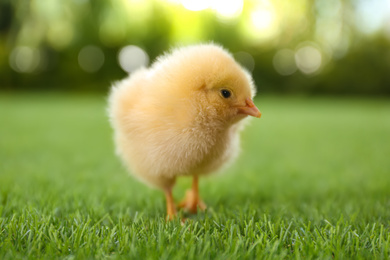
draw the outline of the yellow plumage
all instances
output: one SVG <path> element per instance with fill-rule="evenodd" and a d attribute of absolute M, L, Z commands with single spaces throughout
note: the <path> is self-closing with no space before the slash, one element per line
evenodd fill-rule
<path fill-rule="evenodd" d="M 163 189 L 167 196 L 168 204 L 172 204 L 171 191 L 177 177 L 187 175 L 195 176 L 197 185 L 197 176 L 214 172 L 237 156 L 239 140 L 239 131 L 242 120 L 246 115 L 260 117 L 260 113 L 251 100 L 255 91 L 250 75 L 239 65 L 235 62 L 231 55 L 222 48 L 213 44 L 204 44 L 176 49 L 161 57 L 148 69 L 142 68 L 113 86 L 109 99 L 109 112 L 111 121 L 115 134 L 117 153 L 131 172 L 141 180 L 156 187 Z M 186 203 L 197 205 L 186 206 L 191 211 L 195 211 L 200 202 L 197 195 L 194 201 Z M 168 205 L 168 215 L 171 217 L 176 213 L 172 205 Z"/>

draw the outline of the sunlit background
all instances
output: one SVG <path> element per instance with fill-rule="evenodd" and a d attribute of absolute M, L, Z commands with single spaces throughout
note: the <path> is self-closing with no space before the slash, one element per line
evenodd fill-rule
<path fill-rule="evenodd" d="M 236 59 L 252 73 L 261 94 L 265 92 L 390 95 L 390 0 L 299 0 L 293 1 L 273 0 L 169 0 L 108 0 L 102 1 L 82 0 L 42 1 L 2 0 L 0 4 L 0 88 L 7 90 L 63 90 L 106 91 L 112 81 L 121 79 L 141 66 L 147 66 L 160 54 L 175 46 L 212 41 L 221 44 L 233 53 Z"/>
<path fill-rule="evenodd" d="M 390 259 L 390 0 L 6 0 L 0 0 L 0 259 L 98 259 L 103 258 L 152 259 Z M 192 215 L 180 212 L 185 219 L 167 223 L 163 192 L 149 188 L 130 177 L 116 154 L 107 109 L 109 86 L 144 66 L 149 66 L 160 55 L 174 47 L 210 41 L 223 45 L 252 75 L 258 90 L 254 102 L 262 113 L 261 119 L 253 119 L 241 134 L 241 152 L 236 162 L 209 178 L 200 178 L 199 187 L 201 197 L 208 206 L 208 211 Z M 169 124 L 171 117 L 162 118 L 163 112 L 133 121 L 152 120 L 154 128 L 145 132 L 145 137 Z M 191 184 L 191 178 L 178 178 L 174 191 L 175 202 L 179 202 Z M 129 118 L 145 114 L 149 105 L 129 106 L 121 106 L 138 112 L 128 114 Z M 177 133 L 198 131 L 194 136 L 204 136 L 203 129 L 174 129 L 175 123 L 166 127 Z M 219 141 L 233 136 L 231 132 L 218 136 Z M 144 138 L 144 142 L 153 142 L 161 136 L 157 134 L 152 138 Z M 163 142 L 167 145 L 178 141 L 172 138 Z M 138 100 L 148 102 L 147 98 L 140 96 Z M 185 122 L 193 120 L 190 112 Z M 171 100 L 163 102 L 177 102 L 173 95 Z M 191 159 L 184 153 L 183 161 Z M 157 156 L 158 148 L 150 151 Z"/>

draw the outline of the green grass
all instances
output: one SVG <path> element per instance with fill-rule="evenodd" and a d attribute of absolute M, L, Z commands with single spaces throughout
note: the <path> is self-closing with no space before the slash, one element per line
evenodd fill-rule
<path fill-rule="evenodd" d="M 56 94 L 0 94 L 0 259 L 110 258 L 141 259 L 241 259 L 249 258 L 282 259 L 352 259 L 390 259 L 390 101 L 382 99 L 361 99 L 282 97 L 262 96 L 256 102 L 263 113 L 261 120 L 253 120 L 243 133 L 241 155 L 237 162 L 223 173 L 202 179 L 200 187 L 202 196 L 209 207 L 207 212 L 191 216 L 183 226 L 179 221 L 165 222 L 165 199 L 160 191 L 151 189 L 129 177 L 114 153 L 110 128 L 105 113 L 105 98 L 101 96 L 76 96 Z M 176 200 L 181 199 L 191 179 L 182 179 L 178 183 L 174 193 Z"/>

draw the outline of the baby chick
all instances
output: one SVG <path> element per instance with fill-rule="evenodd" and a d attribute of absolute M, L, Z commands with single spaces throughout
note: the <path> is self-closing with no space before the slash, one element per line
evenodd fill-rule
<path fill-rule="evenodd" d="M 247 115 L 260 118 L 261 114 L 252 101 L 255 91 L 251 77 L 234 59 L 226 50 L 214 44 L 202 44 L 177 49 L 158 58 L 149 69 L 141 68 L 113 86 L 109 98 L 109 114 L 114 133 L 117 153 L 132 173 L 142 181 L 163 190 L 167 200 L 167 219 L 173 219 L 176 214 L 172 191 L 177 176 L 193 176 L 192 188 L 186 194 L 186 198 L 178 205 L 195 214 L 198 207 L 203 210 L 206 206 L 199 197 L 198 186 L 198 177 L 214 172 L 232 160 L 238 153 L 240 126 Z"/>

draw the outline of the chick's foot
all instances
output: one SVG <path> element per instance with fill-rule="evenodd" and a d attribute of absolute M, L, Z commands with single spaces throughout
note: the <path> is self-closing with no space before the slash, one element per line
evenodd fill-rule
<path fill-rule="evenodd" d="M 201 211 L 204 211 L 207 207 L 205 203 L 199 198 L 199 194 L 195 191 L 192 189 L 188 190 L 187 189 L 186 194 L 184 200 L 181 201 L 178 205 L 179 208 L 182 208 L 189 212 L 194 214 L 198 212 L 197 211 L 198 207 Z"/>

